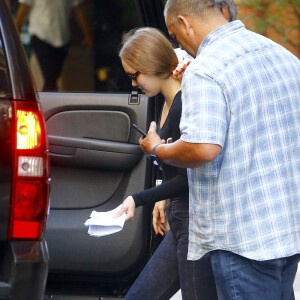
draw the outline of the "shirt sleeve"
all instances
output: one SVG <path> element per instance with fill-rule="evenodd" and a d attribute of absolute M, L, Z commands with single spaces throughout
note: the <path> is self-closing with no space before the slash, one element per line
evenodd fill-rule
<path fill-rule="evenodd" d="M 171 179 L 166 181 L 159 185 L 132 195 L 136 205 L 136 207 L 145 205 L 146 204 L 152 204 L 158 201 L 180 196 L 188 193 L 188 184 L 187 173 L 186 169 L 178 169 L 178 174 Z"/>
<path fill-rule="evenodd" d="M 189 66 L 183 79 L 182 96 L 182 113 L 180 125 L 181 133 L 181 140 L 190 143 L 201 143 L 218 144 L 223 147 L 229 122 L 229 116 L 225 96 L 222 88 L 214 78 L 202 71 L 192 65 Z"/>

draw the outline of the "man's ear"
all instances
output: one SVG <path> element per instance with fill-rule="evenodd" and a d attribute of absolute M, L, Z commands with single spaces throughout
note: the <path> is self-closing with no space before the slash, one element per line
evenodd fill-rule
<path fill-rule="evenodd" d="M 178 22 L 182 27 L 183 25 L 184 30 L 185 30 L 187 35 L 189 35 L 189 33 L 191 29 L 192 28 L 190 23 L 188 19 L 184 16 L 180 15 L 177 16 Z"/>

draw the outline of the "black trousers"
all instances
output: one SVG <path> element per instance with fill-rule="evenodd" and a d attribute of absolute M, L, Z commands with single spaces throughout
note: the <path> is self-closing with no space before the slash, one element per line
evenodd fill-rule
<path fill-rule="evenodd" d="M 69 44 L 62 47 L 54 47 L 46 42 L 43 41 L 35 36 L 31 36 L 31 46 L 36 55 L 44 78 L 44 82 L 43 91 L 57 91 L 57 81 L 61 74 L 64 62 L 65 59 L 68 53 L 69 48 Z"/>

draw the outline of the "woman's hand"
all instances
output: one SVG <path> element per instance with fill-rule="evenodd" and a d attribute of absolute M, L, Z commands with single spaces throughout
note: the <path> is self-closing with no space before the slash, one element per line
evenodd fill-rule
<path fill-rule="evenodd" d="M 124 212 L 126 214 L 126 218 L 125 221 L 133 220 L 134 219 L 135 211 L 135 204 L 134 200 L 132 196 L 128 196 L 123 202 L 121 207 L 119 211 L 116 213 L 115 218 L 117 218 L 121 216 Z"/>
<path fill-rule="evenodd" d="M 165 208 L 166 208 L 167 200 L 161 200 L 163 201 L 156 202 L 156 203 L 153 210 L 153 227 L 156 234 L 161 234 L 163 237 L 169 230 L 166 219 Z"/>

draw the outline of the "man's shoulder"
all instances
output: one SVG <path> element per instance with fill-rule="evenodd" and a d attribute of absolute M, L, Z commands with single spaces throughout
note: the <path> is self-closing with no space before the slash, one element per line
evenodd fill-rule
<path fill-rule="evenodd" d="M 293 61 L 293 54 L 280 45 L 269 39 L 261 35 L 244 28 L 244 30 L 240 30 L 224 36 L 220 36 L 210 43 L 206 45 L 203 49 L 199 48 L 198 54 L 196 58 L 189 67 L 190 71 L 207 75 L 213 77 L 218 77 L 227 72 L 236 71 L 236 69 L 246 65 L 255 63 L 256 60 L 260 60 L 264 58 L 271 57 L 275 55 L 279 55 Z"/>

